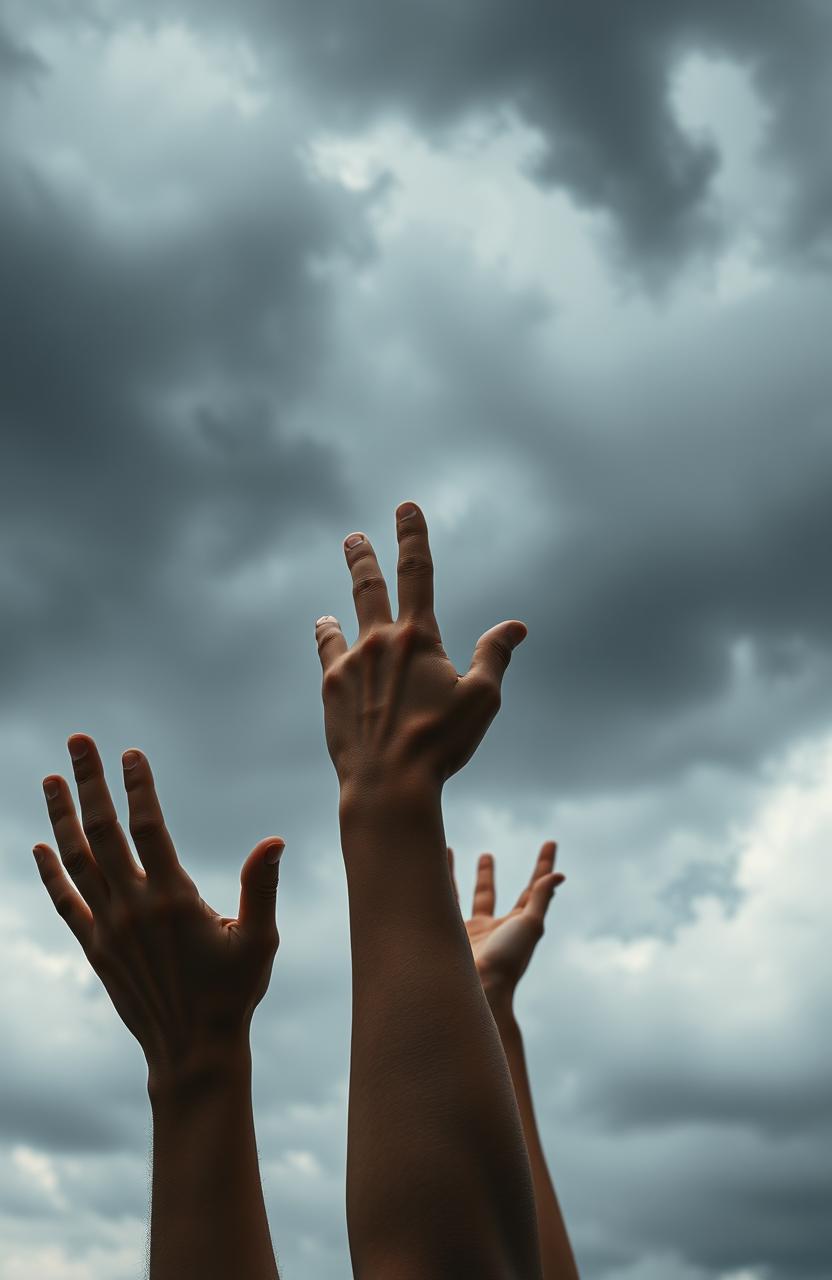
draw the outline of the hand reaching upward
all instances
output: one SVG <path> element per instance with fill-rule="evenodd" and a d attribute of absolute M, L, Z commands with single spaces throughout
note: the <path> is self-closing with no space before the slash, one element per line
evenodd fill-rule
<path fill-rule="evenodd" d="M 275 917 L 279 859 L 285 842 L 278 837 L 259 842 L 242 866 L 239 913 L 235 918 L 218 915 L 205 901 L 180 862 L 165 823 L 148 758 L 138 750 L 125 751 L 122 763 L 134 852 L 120 824 L 95 742 L 87 735 L 73 734 L 68 743 L 81 815 L 65 778 L 52 774 L 42 784 L 58 853 L 46 844 L 35 845 L 34 854 L 45 889 L 107 991 L 117 1012 L 144 1050 L 153 1120 L 153 1181 L 149 1251 L 149 1280 L 176 1280 L 195 1275 L 202 1280 L 278 1280 L 262 1192 L 252 1111 L 249 1030 L 254 1011 L 267 989 L 279 940 Z"/>
<path fill-rule="evenodd" d="M 545 1156 L 536 1120 L 521 1031 L 513 1008 L 514 991 L 544 931 L 544 920 L 554 892 L 565 877 L 554 871 L 557 844 L 549 840 L 542 845 L 528 883 L 511 910 L 503 916 L 495 916 L 494 859 L 490 853 L 479 857 L 472 912 L 465 925 L 479 977 L 497 1026 L 511 1074 L 532 1172 L 544 1280 L 579 1280 L 578 1269 Z M 453 888 L 460 901 L 455 879 L 453 852 L 448 848 L 448 863 Z"/>
<path fill-rule="evenodd" d="M 510 997 L 527 967 L 544 930 L 544 920 L 556 887 L 566 878 L 554 870 L 557 846 L 553 840 L 542 845 L 528 884 L 510 911 L 502 916 L 495 915 L 494 855 L 486 852 L 479 857 L 471 917 L 465 924 L 478 972 L 486 992 L 500 991 Z M 459 894 L 455 879 L 453 851 L 449 847 L 448 856 L 450 873 L 458 902 Z"/>
<path fill-rule="evenodd" d="M 317 644 L 323 671 L 323 695 L 327 744 L 341 784 L 342 802 L 374 796 L 433 794 L 471 758 L 500 706 L 502 680 L 514 649 L 526 636 L 526 625 L 514 619 L 500 623 L 479 637 L 468 672 L 460 676 L 445 653 L 434 611 L 433 568 L 425 516 L 415 504 L 405 503 L 397 510 L 398 564 L 398 617 L 393 619 L 388 591 L 372 546 L 363 533 L 351 534 L 343 547 L 352 578 L 359 635 L 350 648 L 335 617 L 325 616 L 316 623 Z"/>
<path fill-rule="evenodd" d="M 62 776 L 52 775 L 44 779 L 44 791 L 60 859 L 48 845 L 39 844 L 33 849 L 44 886 L 104 985 L 119 1015 L 140 1043 L 148 1063 L 150 1087 L 247 1039 L 252 1013 L 267 989 L 279 938 L 275 921 L 278 863 L 284 842 L 278 838 L 259 842 L 242 867 L 239 916 L 222 917 L 202 899 L 195 884 L 180 863 L 164 821 L 147 756 L 133 749 L 124 754 L 123 775 L 138 863 L 117 818 L 96 745 L 88 735 L 75 734 L 69 743 L 81 812 L 80 822 L 69 786 Z"/>

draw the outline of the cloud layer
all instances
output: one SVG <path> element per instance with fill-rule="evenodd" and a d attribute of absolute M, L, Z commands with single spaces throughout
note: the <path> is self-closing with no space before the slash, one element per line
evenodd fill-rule
<path fill-rule="evenodd" d="M 7 952 L 0 1104 L 0 1280 L 125 1280 L 139 1273 L 145 1243 L 148 1125 L 140 1057 L 35 880 L 28 849 L 47 834 L 39 779 L 68 767 L 63 741 L 73 729 L 94 732 L 110 768 L 130 743 L 149 751 L 180 854 L 212 905 L 233 911 L 240 863 L 269 831 L 286 836 L 276 976 L 255 1025 L 258 1139 L 273 1231 L 285 1275 L 347 1276 L 343 1197 L 350 960 L 331 768 L 323 744 L 313 618 L 333 611 L 352 634 L 350 589 L 339 540 L 363 527 L 393 571 L 393 507 L 412 496 L 427 510 L 437 568 L 437 608 L 449 653 L 464 670 L 479 633 L 506 616 L 524 617 L 530 632 L 507 677 L 504 709 L 475 761 L 447 790 L 447 827 L 464 879 L 482 848 L 496 852 L 501 893 L 521 884 L 540 841 L 556 835 L 567 880 L 520 1002 L 546 1145 L 586 1280 L 824 1280 L 828 1270 L 829 967 L 824 950 L 832 708 L 826 550 L 832 540 L 829 333 L 829 17 L 819 4 L 773 4 L 506 5 L 318 6 L 89 0 L 80 6 L 7 4 L 0 32 L 1 629 L 0 634 L 0 822 Z"/>

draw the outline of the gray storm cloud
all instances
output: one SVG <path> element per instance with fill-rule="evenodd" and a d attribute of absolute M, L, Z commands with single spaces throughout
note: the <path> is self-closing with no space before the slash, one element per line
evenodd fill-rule
<path fill-rule="evenodd" d="M 140 1057 L 36 883 L 28 849 L 47 834 L 39 779 L 68 768 L 64 740 L 73 729 L 94 732 L 111 773 L 124 746 L 147 749 L 182 858 L 212 905 L 234 910 L 240 862 L 263 834 L 285 835 L 278 965 L 254 1030 L 258 1135 L 272 1229 L 286 1274 L 340 1280 L 349 1274 L 342 1207 L 350 963 L 331 769 L 323 742 L 313 618 L 332 611 L 353 631 L 340 537 L 364 527 L 391 570 L 395 503 L 420 499 L 431 523 L 440 622 L 450 655 L 462 670 L 481 631 L 510 615 L 530 625 L 507 678 L 504 708 L 475 762 L 448 789 L 447 826 L 464 882 L 480 849 L 496 851 L 500 894 L 517 891 L 540 840 L 557 835 L 568 881 L 520 1002 L 547 1149 L 587 1280 L 825 1280 L 828 1273 L 829 975 L 825 952 L 832 704 L 827 548 L 832 540 L 829 333 L 829 13 L 811 2 L 476 5 L 264 4 L 88 2 L 78 6 L 6 4 L 0 29 L 0 716 L 5 1045 L 0 1058 L 1 1280 L 124 1280 L 137 1274 L 145 1243 L 147 1122 Z M 727 66 L 756 102 L 755 187 L 732 158 L 739 127 L 718 92 Z M 692 128 L 678 107 L 679 74 L 698 57 L 715 127 Z M 341 169 L 315 164 L 316 146 L 335 137 L 346 150 Z M 449 185 L 440 160 L 483 183 L 471 194 Z M 361 178 L 359 156 L 377 150 L 378 172 Z M 513 128 L 533 131 L 533 149 L 515 147 Z"/>

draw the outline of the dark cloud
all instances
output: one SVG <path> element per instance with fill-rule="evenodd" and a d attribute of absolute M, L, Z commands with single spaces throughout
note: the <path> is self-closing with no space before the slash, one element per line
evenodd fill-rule
<path fill-rule="evenodd" d="M 5 84 L 17 80 L 24 82 L 31 87 L 46 70 L 46 63 L 29 48 L 19 43 L 0 24 L 0 93 Z"/>
<path fill-rule="evenodd" d="M 715 141 L 687 133 L 677 118 L 672 95 L 673 76 L 686 53 L 728 57 L 748 70 L 772 119 L 766 144 L 770 159 L 795 181 L 794 201 L 781 238 L 804 253 L 826 242 L 831 161 L 824 143 L 830 64 L 828 11 L 809 0 L 798 0 L 787 7 L 770 0 L 749 7 L 710 0 L 643 0 L 629 5 L 537 1 L 518 10 L 504 0 L 449 5 L 407 5 L 381 14 L 374 0 L 309 7 L 292 0 L 275 7 L 249 0 L 234 12 L 234 30 L 242 20 L 259 43 L 269 42 L 279 67 L 307 93 L 311 116 L 327 126 L 351 131 L 390 114 L 402 115 L 440 143 L 454 126 L 475 113 L 493 114 L 497 128 L 502 110 L 510 108 L 541 133 L 544 147 L 531 169 L 540 182 L 565 186 L 580 203 L 609 215 L 617 232 L 620 265 L 657 285 L 691 255 L 712 249 L 727 229 L 710 197 L 721 154 Z M 169 18 L 182 15 L 182 4 L 157 0 L 154 11 Z M 200 5 L 200 13 L 227 24 L 226 8 Z"/>
<path fill-rule="evenodd" d="M 38 1228 L 105 1280 L 136 1272 L 93 1252 L 122 1213 L 140 1251 L 146 1120 L 140 1052 L 100 996 L 62 985 L 54 951 L 73 947 L 35 878 L 27 848 L 47 834 L 39 778 L 68 767 L 63 739 L 74 728 L 96 733 L 112 778 L 123 746 L 147 748 L 181 856 L 211 903 L 233 912 L 242 857 L 269 830 L 288 837 L 280 900 L 281 955 L 255 1030 L 258 1138 L 285 1271 L 341 1280 L 347 1264 L 343 1225 L 344 1083 L 348 1064 L 349 954 L 333 775 L 323 745 L 313 617 L 332 610 L 355 632 L 340 535 L 363 526 L 393 568 L 395 502 L 421 497 L 431 520 L 440 622 L 453 660 L 466 667 L 477 635 L 505 615 L 525 618 L 531 632 L 507 676 L 505 706 L 475 762 L 448 790 L 448 831 L 469 873 L 477 841 L 499 846 L 501 895 L 522 882 L 539 826 L 555 821 L 570 885 L 559 900 L 558 947 L 529 976 L 529 1052 L 546 1140 L 588 1280 L 709 1280 L 758 1265 L 769 1280 L 823 1279 L 829 1243 L 822 1202 L 828 1133 L 812 1119 L 830 1108 L 818 961 L 785 933 L 775 954 L 793 961 L 799 1008 L 774 1010 L 751 1037 L 725 1031 L 719 1006 L 747 1008 L 706 934 L 692 975 L 673 948 L 708 899 L 725 915 L 717 938 L 746 937 L 749 888 L 731 826 L 759 806 L 790 742 L 830 723 L 832 614 L 824 576 L 830 524 L 829 297 L 803 270 L 826 254 L 829 19 L 821 5 L 675 3 L 410 6 L 199 5 L 115 4 L 12 6 L 0 45 L 5 110 L 0 121 L 0 432 L 2 848 L 4 878 L 26 943 L 4 989 L 13 1036 L 3 1055 L 0 1136 L 52 1157 L 64 1199 L 87 1207 L 80 1219 L 43 1205 Z M 608 216 L 618 266 L 652 286 L 674 278 L 661 303 L 611 291 L 579 344 L 571 327 L 575 297 L 547 277 L 516 288 L 451 220 L 438 188 L 435 223 L 378 232 L 377 215 L 407 190 L 395 167 L 364 193 L 321 179 L 301 157 L 318 132 L 404 118 L 420 138 L 450 151 L 460 121 L 495 130 L 514 112 L 541 131 L 535 194 L 563 185 L 581 206 Z M 746 230 L 713 196 L 723 158 L 718 139 L 686 133 L 673 108 L 674 71 L 696 50 L 745 69 L 766 112 L 762 157 L 770 177 L 789 180 L 764 284 L 743 301 L 704 300 L 693 258 L 713 264 Z M 700 963 L 720 999 L 697 1007 L 638 967 L 621 980 L 604 949 L 645 942 L 667 948 L 661 974 L 695 983 Z M 255 48 L 244 86 L 265 94 L 251 117 L 226 104 L 238 36 Z M 29 1232 L 36 1185 L 11 1171 L 8 1203 Z M 508 174 L 502 197 L 519 226 L 527 185 Z M 817 875 L 782 919 L 810 910 L 819 895 Z M 769 920 L 751 935 L 773 945 Z"/>

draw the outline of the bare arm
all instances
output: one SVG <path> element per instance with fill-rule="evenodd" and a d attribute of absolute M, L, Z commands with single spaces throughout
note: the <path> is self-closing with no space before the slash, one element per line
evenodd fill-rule
<path fill-rule="evenodd" d="M 508 1068 L 476 971 L 448 879 L 441 802 L 443 782 L 471 757 L 498 708 L 500 683 L 512 648 L 526 634 L 522 624 L 506 622 L 479 641 L 470 673 L 460 677 L 443 651 L 432 605 L 432 568 L 424 519 L 418 508 L 408 520 L 399 511 L 399 616 L 393 622 L 385 583 L 368 540 L 346 541 L 359 623 L 359 639 L 350 650 L 334 618 L 321 619 L 316 629 L 322 662 L 327 742 L 341 782 L 340 820 L 349 894 L 353 975 L 353 1025 L 347 1160 L 347 1217 L 354 1271 L 359 1280 L 427 1280 L 476 1276 L 481 1280 L 540 1280 L 531 1174 Z"/>
<path fill-rule="evenodd" d="M 565 877 L 553 871 L 557 845 L 548 841 L 542 846 L 529 883 L 510 913 L 502 917 L 495 917 L 494 861 L 490 853 L 480 856 L 471 918 L 465 923 L 475 962 L 499 1033 L 511 1074 L 532 1171 L 544 1280 L 578 1280 L 578 1271 L 559 1204 L 546 1161 L 536 1121 L 521 1032 L 513 1008 L 515 989 L 544 931 L 544 919 L 555 888 Z M 452 850 L 447 849 L 451 876 L 456 891 Z"/>
<path fill-rule="evenodd" d="M 243 865 L 239 917 L 222 918 L 205 903 L 179 861 L 164 823 L 147 758 L 137 751 L 125 752 L 124 775 L 138 864 L 117 819 L 95 743 L 84 735 L 73 735 L 70 745 L 83 825 L 78 819 L 70 789 L 63 778 L 53 775 L 43 780 L 48 810 L 63 865 L 49 845 L 33 849 L 43 884 L 103 983 L 118 1013 L 144 1050 L 153 1118 L 153 1184 L 150 1249 L 150 1280 L 177 1280 L 196 1275 L 202 1280 L 276 1280 L 277 1273 L 263 1200 L 251 1112 L 249 1030 L 253 1011 L 267 989 L 278 939 L 274 916 L 281 840 L 261 841 Z"/>

